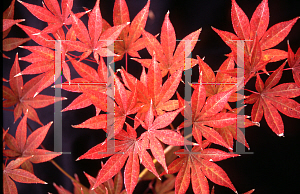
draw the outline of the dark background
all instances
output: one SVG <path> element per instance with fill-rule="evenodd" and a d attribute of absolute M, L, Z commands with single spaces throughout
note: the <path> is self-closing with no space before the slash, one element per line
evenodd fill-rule
<path fill-rule="evenodd" d="M 251 127 L 246 129 L 246 138 L 253 154 L 245 154 L 240 157 L 217 162 L 226 172 L 240 194 L 254 188 L 256 194 L 277 193 L 299 193 L 300 157 L 299 149 L 300 145 L 299 120 L 288 117 L 280 113 L 285 126 L 285 137 L 277 137 L 267 125 L 263 118 L 260 127 Z M 223 54 L 228 54 L 230 50 L 217 34 L 211 29 L 211 25 L 218 29 L 233 32 L 230 15 L 231 1 L 227 0 L 196 1 L 188 0 L 167 0 L 163 1 L 151 0 L 150 9 L 154 15 L 154 19 L 148 19 L 145 30 L 153 34 L 160 33 L 165 14 L 170 10 L 170 19 L 176 31 L 177 39 L 181 39 L 197 29 L 202 28 L 200 39 L 192 54 L 195 59 L 196 55 L 205 56 L 205 61 L 216 71 L 226 58 Z M 71 175 L 77 173 L 82 183 L 89 187 L 87 180 L 83 174 L 84 171 L 95 177 L 100 169 L 100 160 L 85 160 L 74 162 L 77 158 L 89 149 L 104 140 L 105 134 L 102 130 L 76 129 L 71 126 L 82 122 L 95 115 L 95 108 L 91 106 L 80 110 L 63 112 L 63 151 L 72 153 L 53 159 Z M 34 164 L 35 175 L 41 179 L 49 183 L 48 185 L 16 183 L 20 194 L 37 193 L 57 193 L 51 183 L 55 182 L 72 192 L 73 188 L 71 181 L 67 178 L 51 164 L 47 163 Z M 278 0 L 269 0 L 270 16 L 269 28 L 279 22 L 290 20 L 300 15 L 300 1 Z M 41 29 L 45 28 L 47 24 L 37 19 L 24 7 L 16 1 L 14 19 L 27 19 L 22 24 Z M 286 40 L 290 40 L 290 44 L 294 52 L 299 48 L 300 42 L 299 34 L 300 30 L 299 20 L 294 26 L 287 38 L 274 48 L 288 51 Z M 12 59 L 3 59 L 3 77 L 9 80 L 9 72 L 14 60 L 17 51 L 22 58 L 31 52 L 19 48 L 9 52 L 4 53 Z M 236 0 L 249 19 L 261 0 Z M 14 135 L 20 119 L 13 123 L 13 112 L 3 111 L 3 125 L 4 129 L 10 128 L 10 133 Z M 100 6 L 102 15 L 111 25 L 114 1 L 102 0 Z M 135 15 L 146 5 L 146 0 L 127 0 L 131 22 Z M 46 124 L 53 120 L 53 105 L 37 110 L 41 123 Z M 82 6 L 92 9 L 96 1 L 80 1 L 74 0 L 73 12 L 83 11 Z M 53 125 L 42 144 L 48 149 L 53 151 Z M 142 68 L 136 62 L 129 60 L 129 73 L 139 76 Z M 69 99 L 63 102 L 63 109 L 79 95 L 63 91 L 61 95 Z M 14 25 L 8 37 L 28 37 L 25 33 Z M 210 188 L 214 185 L 216 194 L 234 193 L 229 189 L 210 183 Z M 281 82 L 293 82 L 291 71 L 284 71 Z M 134 193 L 143 193 L 149 182 L 140 182 Z M 275 63 L 268 64 L 267 70 L 274 70 L 281 65 L 283 61 Z M 48 88 L 41 93 L 50 95 L 54 95 L 54 89 Z M 29 123 L 34 130 L 41 126 L 29 119 Z M 41 1 L 27 0 L 25 2 L 42 6 Z M 255 90 L 253 86 L 255 78 L 246 85 L 248 89 Z M 198 69 L 194 67 L 193 81 L 197 80 Z M 21 70 L 28 66 L 27 62 L 20 61 Z M 144 50 L 140 52 L 142 57 L 149 57 L 148 52 Z M 11 1 L 4 1 L 3 12 L 9 5 Z M 116 63 L 116 69 L 124 64 L 124 60 Z M 34 76 L 23 76 L 24 83 Z M 37 45 L 32 40 L 23 45 Z M 246 113 L 250 115 L 251 107 L 246 107 Z M 187 193 L 192 193 L 191 184 Z M 83 16 L 83 21 L 87 21 L 87 17 Z M 268 76 L 264 75 L 261 77 L 265 80 Z M 72 74 L 72 79 L 77 76 Z M 300 101 L 299 97 L 295 100 Z"/>

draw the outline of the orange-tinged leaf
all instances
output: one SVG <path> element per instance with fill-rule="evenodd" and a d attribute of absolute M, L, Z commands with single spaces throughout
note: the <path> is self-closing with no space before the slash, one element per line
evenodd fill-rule
<path fill-rule="evenodd" d="M 207 179 L 199 167 L 199 161 L 193 159 L 191 163 L 194 165 L 191 165 L 191 178 L 192 186 L 194 193 L 209 194 L 209 187 Z"/>
<path fill-rule="evenodd" d="M 256 39 L 260 40 L 260 39 L 266 31 L 269 23 L 269 13 L 268 0 L 263 0 L 258 6 L 253 14 L 251 19 L 250 22 L 250 39 L 254 39 L 255 35 L 256 37 Z"/>
<path fill-rule="evenodd" d="M 234 30 L 240 39 L 247 40 L 250 38 L 250 25 L 249 20 L 245 13 L 243 11 L 237 4 L 235 0 L 232 0 L 231 17 Z"/>
<path fill-rule="evenodd" d="M 216 114 L 221 111 L 224 107 L 233 91 L 231 90 L 228 91 L 219 93 L 209 98 L 208 99 L 205 104 L 201 111 L 201 117 L 207 117 L 212 116 Z"/>
<path fill-rule="evenodd" d="M 31 4 L 23 2 L 19 0 L 17 1 L 19 2 L 23 5 L 36 17 L 41 20 L 45 22 L 53 23 L 57 22 L 56 18 L 54 16 L 51 12 L 46 9 L 46 8 Z"/>
<path fill-rule="evenodd" d="M 227 187 L 231 189 L 235 192 L 237 192 L 235 188 L 232 184 L 225 171 L 221 168 L 215 164 L 211 162 L 204 160 L 202 160 L 202 165 L 201 169 L 205 175 L 207 177 L 212 181 L 217 184 Z"/>
<path fill-rule="evenodd" d="M 165 16 L 161 31 L 161 35 L 160 39 L 161 41 L 161 45 L 164 51 L 168 63 L 170 64 L 175 50 L 176 44 L 176 36 L 174 28 L 169 18 L 169 11 Z"/>
<path fill-rule="evenodd" d="M 136 41 L 141 35 L 144 28 L 145 27 L 148 16 L 149 9 L 150 5 L 150 0 L 148 0 L 146 5 L 145 6 L 135 17 L 132 22 L 129 30 L 129 34 L 128 39 L 131 43 Z"/>
<path fill-rule="evenodd" d="M 265 33 L 261 39 L 260 44 L 261 42 L 261 49 L 263 50 L 274 47 L 275 46 L 281 42 L 288 34 L 293 26 L 299 18 L 300 17 L 297 17 L 293 19 L 285 22 L 281 22 L 273 26 Z"/>
<path fill-rule="evenodd" d="M 43 46 L 50 48 L 55 49 L 55 42 L 53 38 L 49 35 L 44 33 L 37 35 L 33 35 L 41 32 L 41 31 L 32 27 L 23 25 L 21 24 L 15 24 L 18 26 L 33 40 L 40 45 Z"/>
<path fill-rule="evenodd" d="M 119 153 L 121 154 L 116 154 L 109 158 L 109 159 L 102 168 L 99 172 L 96 178 L 96 180 L 92 190 L 98 186 L 102 183 L 111 178 L 120 171 L 123 166 L 125 162 L 128 157 L 128 154 L 123 154 Z"/>
<path fill-rule="evenodd" d="M 189 186 L 190 182 L 190 169 L 189 165 L 190 161 L 188 158 L 186 161 L 186 165 L 185 162 L 180 169 L 177 175 L 175 182 L 175 193 L 178 194 L 185 194 Z"/>
<path fill-rule="evenodd" d="M 47 184 L 46 182 L 41 180 L 38 178 L 33 174 L 25 170 L 21 169 L 16 169 L 12 170 L 6 170 L 6 172 L 4 172 L 14 180 L 18 182 L 25 183 L 36 183 Z"/>
<path fill-rule="evenodd" d="M 124 181 L 127 193 L 130 194 L 132 194 L 137 184 L 139 175 L 139 161 L 137 155 L 133 152 L 134 153 L 130 154 L 127 162 L 125 167 L 124 176 Z"/>
<path fill-rule="evenodd" d="M 270 101 L 266 99 L 262 99 L 262 104 L 264 112 L 264 116 L 267 123 L 274 133 L 275 133 L 279 136 L 283 136 L 284 134 L 284 125 L 282 119 L 280 115 L 276 109 L 270 102 Z"/>

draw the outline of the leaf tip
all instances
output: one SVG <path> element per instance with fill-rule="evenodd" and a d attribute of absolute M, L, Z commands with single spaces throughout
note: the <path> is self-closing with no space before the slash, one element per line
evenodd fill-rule
<path fill-rule="evenodd" d="M 33 97 L 34 99 L 38 94 L 38 92 L 36 92 Z"/>
<path fill-rule="evenodd" d="M 285 133 L 276 134 L 280 137 L 285 137 L 284 134 Z"/>
<path fill-rule="evenodd" d="M 126 25 L 128 25 L 132 22 L 127 22 Z"/>
<path fill-rule="evenodd" d="M 22 75 L 22 72 L 19 73 L 14 76 L 15 77 L 17 77 Z"/>

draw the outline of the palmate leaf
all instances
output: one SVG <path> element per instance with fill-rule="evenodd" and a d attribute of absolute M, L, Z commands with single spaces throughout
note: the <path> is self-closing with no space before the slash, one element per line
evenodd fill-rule
<path fill-rule="evenodd" d="M 156 56 L 156 60 L 159 62 L 159 66 L 162 72 L 162 78 L 169 72 L 172 74 L 178 70 L 184 65 L 185 55 L 190 54 L 184 52 L 186 49 L 186 44 L 189 44 L 191 53 L 196 44 L 201 31 L 200 29 L 190 34 L 183 39 L 178 45 L 175 50 L 176 44 L 176 36 L 175 31 L 171 22 L 169 18 L 169 11 L 165 17 L 162 27 L 161 32 L 161 43 L 159 43 L 155 36 L 143 30 L 143 37 L 147 43 L 146 47 L 150 55 L 153 57 L 154 52 Z M 151 60 L 147 59 L 133 59 L 139 62 L 144 66 L 148 68 L 150 67 Z M 191 67 L 195 66 L 199 62 L 196 60 L 191 58 Z"/>
<path fill-rule="evenodd" d="M 185 194 L 189 186 L 191 180 L 194 193 L 209 194 L 209 187 L 208 183 L 207 178 L 219 185 L 227 187 L 231 189 L 235 192 L 237 192 L 235 188 L 232 184 L 225 171 L 217 165 L 211 161 L 220 161 L 232 157 L 240 156 L 237 154 L 231 154 L 215 149 L 211 148 L 203 149 L 201 147 L 205 148 L 204 144 L 203 146 L 197 146 L 193 147 L 191 151 L 183 150 L 178 150 L 176 153 L 179 157 L 171 163 L 168 167 L 168 173 L 171 174 L 178 172 L 175 183 L 175 194 Z M 162 175 L 166 173 L 164 171 Z"/>
<path fill-rule="evenodd" d="M 125 167 L 124 178 L 125 186 L 127 193 L 132 193 L 137 183 L 138 179 L 140 162 L 150 171 L 159 177 L 154 166 L 154 164 L 150 155 L 146 150 L 145 145 L 143 141 L 137 139 L 137 135 L 135 131 L 131 126 L 127 124 L 127 132 L 123 130 L 117 135 L 115 137 L 115 145 L 114 149 L 107 147 L 107 141 L 97 145 L 89 150 L 88 152 L 78 158 L 79 159 L 99 159 L 111 156 L 99 172 L 97 176 L 94 184 L 92 190 L 96 189 L 99 185 L 105 182 L 110 179 L 119 172 L 124 165 L 127 159 Z M 107 154 L 101 153 L 107 151 Z"/>
<path fill-rule="evenodd" d="M 70 13 L 72 20 L 72 25 L 74 29 L 76 36 L 80 41 L 67 41 L 65 44 L 70 48 L 82 53 L 80 60 L 82 60 L 89 56 L 92 52 L 96 61 L 99 61 L 99 56 L 105 57 L 108 56 L 114 56 L 114 53 L 109 50 L 110 49 L 105 48 L 114 42 L 113 41 L 117 39 L 123 28 L 127 26 L 129 23 L 119 25 L 111 27 L 107 29 L 103 32 L 102 29 L 102 18 L 99 5 L 100 1 L 101 0 L 97 0 L 97 1 L 92 11 L 89 16 L 88 30 L 82 21 L 75 15 L 71 11 Z"/>
<path fill-rule="evenodd" d="M 25 21 L 25 19 L 22 19 L 14 20 L 14 8 L 15 0 L 13 0 L 10 5 L 3 13 L 3 30 L 2 28 L 3 34 L 3 51 L 10 51 L 16 48 L 26 42 L 30 40 L 30 38 L 5 38 L 8 34 L 10 31 L 12 26 L 19 23 L 23 21 Z M 10 59 L 4 53 L 3 56 L 4 57 Z"/>
<path fill-rule="evenodd" d="M 41 94 L 37 95 L 37 91 L 40 87 L 40 85 L 43 85 L 43 81 L 44 75 L 42 74 L 30 80 L 24 85 L 22 76 L 14 76 L 20 73 L 20 69 L 18 59 L 18 54 L 16 54 L 15 60 L 10 73 L 10 78 L 9 80 L 10 88 L 3 86 L 3 98 L 5 99 L 3 102 L 3 107 L 9 107 L 15 105 L 14 112 L 14 121 L 16 121 L 21 115 L 23 111 L 24 115 L 28 109 L 28 118 L 35 121 L 41 125 L 43 125 L 39 119 L 37 114 L 35 110 L 37 108 L 42 108 L 61 100 L 65 100 L 67 98 L 61 97 L 62 98 L 57 97 L 49 96 Z M 53 73 L 52 76 L 53 79 Z"/>
<path fill-rule="evenodd" d="M 22 157 L 18 158 L 15 160 L 13 160 L 6 166 L 3 165 L 3 193 L 6 194 L 17 194 L 18 192 L 15 183 L 11 180 L 22 183 L 33 183 L 48 184 L 38 178 L 33 174 L 27 171 L 22 169 L 18 169 L 22 163 L 31 158 L 33 156 L 28 156 L 26 157 Z"/>
<path fill-rule="evenodd" d="M 275 133 L 279 136 L 284 136 L 284 127 L 282 119 L 278 111 L 290 117 L 296 118 L 300 118 L 300 104 L 289 98 L 294 98 L 300 95 L 300 87 L 295 83 L 285 83 L 275 86 L 280 80 L 282 75 L 283 69 L 286 63 L 285 61 L 263 84 L 263 82 L 258 73 L 256 79 L 256 89 L 259 94 L 251 94 L 249 98 L 245 100 L 245 103 L 252 104 L 254 103 L 251 114 L 252 121 L 256 122 L 260 122 L 264 114 L 265 119 L 267 123 L 274 133 Z"/>
<path fill-rule="evenodd" d="M 143 121 L 147 112 L 152 105 L 153 112 L 154 110 L 154 115 L 160 115 L 167 111 L 172 111 L 178 109 L 178 104 L 177 100 L 170 100 L 174 94 L 180 82 L 181 77 L 183 69 L 183 67 L 174 73 L 162 84 L 162 76 L 161 71 L 157 62 L 154 56 L 151 62 L 147 75 L 144 68 L 141 75 L 140 80 L 138 80 L 130 74 L 123 69 L 121 71 L 121 75 L 123 79 L 124 85 L 132 91 L 137 87 L 137 102 L 144 106 L 138 111 L 136 116 Z M 139 122 L 136 120 L 135 124 L 135 128 L 139 126 Z"/>
<path fill-rule="evenodd" d="M 184 113 L 181 112 L 187 120 L 178 127 L 182 128 L 186 126 L 192 125 L 193 129 L 193 135 L 197 142 L 202 146 L 202 136 L 212 143 L 218 144 L 232 150 L 232 148 L 227 144 L 219 133 L 212 128 L 220 128 L 231 125 L 236 122 L 236 114 L 219 112 L 223 110 L 227 102 L 233 91 L 232 89 L 210 96 L 206 101 L 206 94 L 204 85 L 202 85 L 202 73 L 200 73 L 200 83 L 195 86 L 194 89 L 191 100 L 191 104 L 188 103 Z M 179 102 L 180 107 L 186 104 L 182 98 L 178 95 L 177 95 Z"/>
<path fill-rule="evenodd" d="M 141 50 L 141 49 L 145 48 L 145 43 L 146 45 L 145 39 L 141 38 L 140 37 L 145 27 L 148 16 L 149 9 L 150 5 L 150 0 L 148 0 L 146 5 L 144 7 L 135 17 L 132 21 L 131 24 L 125 27 L 120 34 L 118 41 L 115 42 L 115 46 L 114 51 L 120 56 L 115 56 L 114 61 L 118 61 L 122 59 L 125 53 L 133 57 L 140 57 L 137 51 Z M 113 21 L 114 25 L 120 25 L 125 24 L 130 22 L 129 13 L 127 5 L 125 0 L 116 0 L 114 5 L 113 16 Z"/>
<path fill-rule="evenodd" d="M 115 76 L 114 81 L 115 79 L 115 94 L 114 96 L 116 103 L 115 103 L 111 101 L 112 106 L 114 104 L 114 114 L 113 119 L 106 114 L 101 114 L 91 118 L 84 122 L 78 125 L 72 127 L 79 128 L 102 129 L 103 129 L 109 133 L 112 130 L 114 131 L 114 135 L 117 135 L 122 129 L 126 119 L 127 115 L 135 114 L 141 107 L 143 105 L 137 103 L 137 87 L 131 92 L 125 89 L 124 85 L 120 81 L 118 77 Z M 99 92 L 95 94 L 98 94 L 94 101 L 92 99 L 92 102 L 97 108 L 100 103 L 103 103 L 103 106 L 99 108 L 104 111 L 107 111 L 107 97 L 105 93 L 107 89 L 105 89 L 102 95 L 105 98 L 99 98 Z M 90 91 L 84 89 L 83 93 L 89 96 L 94 94 Z M 73 108 L 78 108 L 77 106 Z M 113 125 L 114 129 L 112 129 Z"/>
<path fill-rule="evenodd" d="M 43 149 L 37 149 L 43 141 L 52 123 L 52 122 L 48 123 L 48 124 L 37 129 L 31 134 L 27 138 L 27 122 L 28 112 L 26 112 L 24 116 L 20 122 L 16 131 L 15 138 L 9 134 L 6 134 L 5 139 L 6 144 L 9 148 L 9 150 L 4 150 L 4 154 L 9 157 L 24 157 L 31 156 L 28 160 L 23 163 L 21 167 L 33 173 L 32 164 L 29 162 L 36 163 L 40 163 L 48 161 L 62 154 L 53 152 Z"/>
<path fill-rule="evenodd" d="M 266 72 L 265 67 L 269 62 L 273 62 L 281 60 L 287 58 L 287 52 L 281 50 L 275 49 L 270 49 L 280 43 L 288 34 L 293 26 L 299 18 L 299 17 L 294 18 L 294 19 L 276 24 L 267 30 L 269 22 L 269 14 L 268 1 L 264 0 L 259 4 L 252 16 L 250 21 L 241 8 L 237 4 L 235 0 L 232 0 L 232 4 L 231 15 L 233 27 L 236 35 L 232 33 L 224 31 L 219 30 L 215 28 L 212 28 L 232 50 L 231 56 L 234 56 L 234 59 L 237 60 L 237 45 L 235 40 L 252 40 L 245 42 L 244 54 L 245 64 L 245 72 L 246 82 L 252 77 L 254 76 L 257 71 L 262 70 Z"/>
<path fill-rule="evenodd" d="M 32 4 L 26 3 L 19 0 L 17 1 L 27 8 L 32 14 L 40 20 L 48 23 L 48 26 L 42 30 L 42 31 L 35 34 L 36 35 L 52 33 L 53 34 L 64 25 L 70 25 L 72 24 L 72 20 L 70 16 L 70 10 L 72 9 L 73 5 L 73 0 L 65 0 L 61 1 L 61 9 L 60 7 L 57 0 L 45 0 L 43 6 L 43 7 Z M 75 15 L 79 18 L 85 14 L 85 12 L 80 12 L 82 13 L 78 13 Z"/>

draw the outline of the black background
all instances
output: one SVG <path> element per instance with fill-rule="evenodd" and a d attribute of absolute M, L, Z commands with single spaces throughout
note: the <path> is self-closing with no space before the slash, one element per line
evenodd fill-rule
<path fill-rule="evenodd" d="M 285 127 L 285 137 L 277 137 L 267 125 L 263 118 L 260 127 L 251 127 L 246 129 L 246 138 L 253 154 L 245 154 L 240 157 L 217 162 L 226 172 L 240 194 L 254 188 L 256 194 L 277 193 L 299 193 L 300 167 L 299 168 L 300 155 L 299 151 L 300 141 L 299 120 L 291 118 L 281 114 Z M 211 29 L 211 25 L 218 29 L 233 32 L 230 15 L 231 1 L 227 0 L 196 1 L 188 0 L 167 0 L 163 1 L 151 0 L 150 9 L 154 15 L 154 19 L 148 19 L 145 30 L 153 34 L 160 33 L 165 14 L 170 10 L 170 19 L 176 31 L 177 39 L 181 39 L 190 33 L 202 27 L 200 39 L 192 53 L 193 57 L 200 56 L 205 56 L 205 61 L 216 71 L 226 58 L 223 54 L 228 54 L 230 50 L 217 34 Z M 95 115 L 95 108 L 91 106 L 80 110 L 63 112 L 63 151 L 72 153 L 53 159 L 71 175 L 77 173 L 82 183 L 89 186 L 83 172 L 84 171 L 95 177 L 100 169 L 100 160 L 85 160 L 74 162 L 77 158 L 89 149 L 104 140 L 105 134 L 102 130 L 76 129 L 71 126 L 82 122 Z M 53 181 L 72 192 L 73 188 L 71 181 L 67 178 L 51 164 L 47 162 L 34 165 L 35 175 L 50 184 L 46 185 L 16 183 L 20 194 L 37 193 L 57 193 L 52 185 Z M 269 28 L 279 22 L 290 20 L 300 15 L 300 1 L 278 0 L 269 0 L 270 16 Z M 37 19 L 24 7 L 16 1 L 14 19 L 27 19 L 22 24 L 41 29 L 45 28 L 47 24 Z M 299 48 L 300 42 L 299 34 L 300 30 L 299 20 L 294 26 L 287 38 L 274 48 L 288 51 L 286 40 L 290 40 L 290 44 L 294 52 Z M 31 52 L 18 48 L 10 52 L 4 53 L 12 59 L 3 59 L 3 77 L 9 80 L 9 72 L 14 60 L 17 51 L 22 58 Z M 261 0 L 236 0 L 249 19 Z M 10 133 L 14 135 L 20 119 L 13 123 L 13 112 L 3 111 L 3 125 L 4 129 L 10 128 Z M 112 26 L 112 16 L 114 1 L 102 0 L 100 6 L 102 15 Z M 146 4 L 146 0 L 127 0 L 131 22 L 134 17 Z M 41 123 L 46 124 L 53 120 L 53 105 L 37 110 Z M 83 11 L 82 6 L 92 9 L 96 1 L 80 1 L 75 0 L 73 8 L 74 13 Z M 42 144 L 48 149 L 53 151 L 53 125 Z M 129 60 L 129 73 L 139 76 L 142 68 L 136 62 Z M 63 102 L 63 109 L 79 95 L 63 91 L 61 95 L 69 99 Z M 14 25 L 8 37 L 28 37 L 25 33 Z M 230 189 L 216 185 L 210 182 L 210 186 L 215 185 L 215 194 L 233 193 Z M 284 71 L 281 82 L 293 82 L 291 71 Z M 149 182 L 140 182 L 134 193 L 143 193 Z M 267 70 L 274 70 L 281 65 L 283 61 L 275 63 L 268 64 Z M 54 95 L 54 89 L 48 88 L 41 93 L 50 95 Z M 29 123 L 34 130 L 41 126 L 29 119 Z M 26 2 L 42 6 L 42 1 L 26 0 Z M 253 79 L 245 86 L 250 89 L 255 90 L 253 86 L 255 79 Z M 21 71 L 30 64 L 24 62 L 20 62 Z M 148 53 L 144 50 L 140 52 L 142 57 L 149 57 Z M 10 1 L 4 1 L 3 12 L 9 5 Z M 124 64 L 124 60 L 116 63 L 116 69 Z M 34 76 L 23 76 L 24 83 Z M 32 40 L 23 45 L 37 45 Z M 196 79 L 198 69 L 196 67 L 193 79 Z M 250 115 L 250 106 L 246 108 L 246 113 Z M 72 78 L 77 77 L 72 68 Z M 261 77 L 265 80 L 268 76 L 264 75 Z M 191 184 L 188 193 L 192 193 Z M 81 18 L 86 22 L 88 17 Z M 300 101 L 299 97 L 295 100 Z"/>

